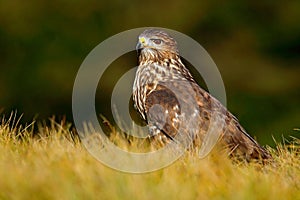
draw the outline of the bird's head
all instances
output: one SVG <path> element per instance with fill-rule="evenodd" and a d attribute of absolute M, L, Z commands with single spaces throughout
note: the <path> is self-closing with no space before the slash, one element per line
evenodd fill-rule
<path fill-rule="evenodd" d="M 164 31 L 157 29 L 147 29 L 139 35 L 137 44 L 136 49 L 140 55 L 140 56 L 145 57 L 149 59 L 157 59 L 162 54 L 167 55 L 165 54 L 172 55 L 179 55 L 179 51 L 178 50 L 176 41 Z"/>

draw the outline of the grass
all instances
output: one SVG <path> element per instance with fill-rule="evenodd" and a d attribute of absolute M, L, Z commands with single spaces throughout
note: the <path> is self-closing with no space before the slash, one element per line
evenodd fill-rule
<path fill-rule="evenodd" d="M 7 119 L 3 119 L 0 128 L 0 199 L 280 199 L 297 199 L 300 195 L 300 140 L 295 138 L 291 142 L 277 145 L 276 149 L 270 149 L 274 158 L 274 163 L 263 166 L 257 163 L 234 163 L 221 153 L 214 152 L 204 159 L 200 159 L 188 152 L 180 159 L 171 166 L 155 172 L 144 174 L 129 174 L 116 171 L 105 166 L 91 157 L 71 130 L 71 125 L 64 122 L 56 123 L 53 119 L 48 126 L 44 124 L 35 125 L 31 124 L 25 127 L 19 126 L 14 115 Z"/>

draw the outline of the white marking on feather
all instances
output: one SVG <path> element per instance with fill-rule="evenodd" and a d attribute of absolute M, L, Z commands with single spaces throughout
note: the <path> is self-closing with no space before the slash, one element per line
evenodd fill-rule
<path fill-rule="evenodd" d="M 197 109 L 195 109 L 193 115 L 192 113 L 192 117 L 197 117 L 195 116 L 199 115 L 199 110 Z"/>
<path fill-rule="evenodd" d="M 175 111 L 179 109 L 178 105 L 177 105 L 173 107 L 174 112 Z M 177 114 L 177 113 L 176 112 L 176 114 Z"/>

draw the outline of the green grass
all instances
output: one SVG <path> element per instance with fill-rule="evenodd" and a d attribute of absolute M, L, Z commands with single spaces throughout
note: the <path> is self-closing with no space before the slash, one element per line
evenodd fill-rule
<path fill-rule="evenodd" d="M 289 143 L 278 145 L 276 149 L 270 149 L 275 160 L 272 164 L 263 166 L 257 163 L 234 163 L 223 154 L 215 151 L 206 158 L 201 160 L 188 152 L 174 164 L 156 172 L 144 174 L 129 174 L 116 171 L 105 166 L 90 156 L 70 129 L 70 125 L 63 122 L 58 124 L 52 120 L 50 125 L 41 124 L 24 127 L 18 126 L 12 115 L 10 118 L 0 124 L 0 199 L 147 199 L 151 200 L 156 199 L 297 199 L 300 195 L 300 139 L 295 139 Z M 37 130 L 33 133 L 34 126 Z"/>

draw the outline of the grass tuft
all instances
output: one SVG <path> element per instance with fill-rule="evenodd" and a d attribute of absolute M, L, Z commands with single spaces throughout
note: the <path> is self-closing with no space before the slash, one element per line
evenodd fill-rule
<path fill-rule="evenodd" d="M 174 164 L 161 170 L 151 173 L 136 175 L 119 172 L 109 168 L 94 159 L 81 144 L 79 139 L 71 128 L 71 124 L 65 122 L 57 123 L 54 118 L 50 119 L 50 125 L 43 123 L 38 124 L 33 122 L 25 126 L 18 125 L 19 118 L 13 114 L 7 119 L 3 118 L 0 124 L 0 199 L 297 199 L 300 195 L 300 139 L 294 138 L 290 141 L 284 140 L 284 143 L 278 143 L 275 149 L 269 148 L 275 161 L 271 164 L 265 166 L 258 163 L 234 163 L 225 155 L 216 150 L 204 159 L 200 160 L 193 154 L 188 152 Z M 121 142 L 122 138 L 116 136 L 112 139 L 123 145 L 127 144 Z M 129 144 L 135 146 L 135 141 L 131 140 Z"/>

